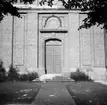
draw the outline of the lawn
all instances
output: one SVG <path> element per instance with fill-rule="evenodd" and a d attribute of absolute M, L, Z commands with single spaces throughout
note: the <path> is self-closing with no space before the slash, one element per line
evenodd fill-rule
<path fill-rule="evenodd" d="M 7 104 L 5 103 L 12 104 L 16 103 L 21 104 L 30 104 L 33 100 L 37 94 L 41 86 L 39 86 L 41 85 L 34 82 L 3 82 L 5 83 L 0 83 L 0 105 Z"/>
<path fill-rule="evenodd" d="M 71 83 L 66 86 L 67 88 L 67 89 L 77 105 L 107 105 L 107 85 L 99 84 L 101 83 L 89 82 L 84 82 L 80 81 L 82 82 L 73 82 Z"/>

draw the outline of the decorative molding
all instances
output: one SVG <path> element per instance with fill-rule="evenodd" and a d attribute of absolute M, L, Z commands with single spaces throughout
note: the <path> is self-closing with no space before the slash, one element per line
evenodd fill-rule
<path fill-rule="evenodd" d="M 62 23 L 61 19 L 57 16 L 55 16 L 54 14 L 48 17 L 47 18 L 45 21 L 43 28 L 44 26 L 45 28 L 48 23 L 49 19 L 55 18 L 58 19 L 60 24 L 59 23 L 60 27 L 62 27 Z"/>
<path fill-rule="evenodd" d="M 67 33 L 68 31 L 64 29 L 57 29 L 59 30 L 53 29 L 41 29 L 40 32 L 43 33 Z"/>
<path fill-rule="evenodd" d="M 49 41 L 58 41 L 62 42 L 63 41 L 59 38 L 52 37 L 52 38 L 45 39 L 45 43 Z"/>

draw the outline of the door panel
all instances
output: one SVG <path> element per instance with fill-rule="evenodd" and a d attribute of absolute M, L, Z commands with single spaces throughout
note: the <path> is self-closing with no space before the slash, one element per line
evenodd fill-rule
<path fill-rule="evenodd" d="M 58 45 L 54 43 L 53 45 L 52 42 L 49 46 L 49 44 L 46 44 L 46 67 L 47 73 L 61 73 L 61 44 L 59 45 L 58 43 Z"/>
<path fill-rule="evenodd" d="M 46 46 L 46 67 L 47 73 L 53 73 L 53 46 Z"/>
<path fill-rule="evenodd" d="M 54 46 L 54 72 L 57 73 L 61 73 L 61 46 Z"/>

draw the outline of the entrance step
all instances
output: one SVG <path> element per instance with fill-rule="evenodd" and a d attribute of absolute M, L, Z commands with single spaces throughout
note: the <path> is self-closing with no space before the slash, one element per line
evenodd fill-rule
<path fill-rule="evenodd" d="M 73 82 L 75 80 L 70 79 L 70 77 L 62 75 L 63 74 L 46 74 L 41 76 L 40 76 L 38 80 L 38 81 L 51 82 Z M 35 81 L 37 81 L 36 79 Z"/>
<path fill-rule="evenodd" d="M 73 80 L 68 77 L 64 76 L 56 76 L 52 79 L 48 79 L 44 80 L 47 82 L 72 82 Z"/>

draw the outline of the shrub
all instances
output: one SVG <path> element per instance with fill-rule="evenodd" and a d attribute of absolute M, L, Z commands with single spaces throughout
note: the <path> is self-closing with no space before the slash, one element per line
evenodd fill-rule
<path fill-rule="evenodd" d="M 29 81 L 31 81 L 39 77 L 38 74 L 39 73 L 34 72 L 32 73 L 27 74 L 29 75 Z"/>
<path fill-rule="evenodd" d="M 20 81 L 31 81 L 39 77 L 37 73 L 36 72 L 32 72 L 34 73 L 22 74 L 20 76 Z"/>
<path fill-rule="evenodd" d="M 80 69 L 76 69 L 78 70 L 76 72 L 72 72 L 70 75 L 70 78 L 76 81 L 92 81 L 92 80 L 89 76 L 84 73 L 85 72 L 80 71 Z"/>
<path fill-rule="evenodd" d="M 0 61 L 0 82 L 6 81 L 7 79 L 6 71 L 4 67 L 3 68 L 3 63 L 4 62 Z"/>
<path fill-rule="evenodd" d="M 13 81 L 19 80 L 19 75 L 18 71 L 19 71 L 16 67 L 15 69 L 12 65 L 9 67 L 8 76 L 8 80 Z"/>
<path fill-rule="evenodd" d="M 28 81 L 29 79 L 29 78 L 28 74 L 21 74 L 20 77 L 20 81 Z"/>

